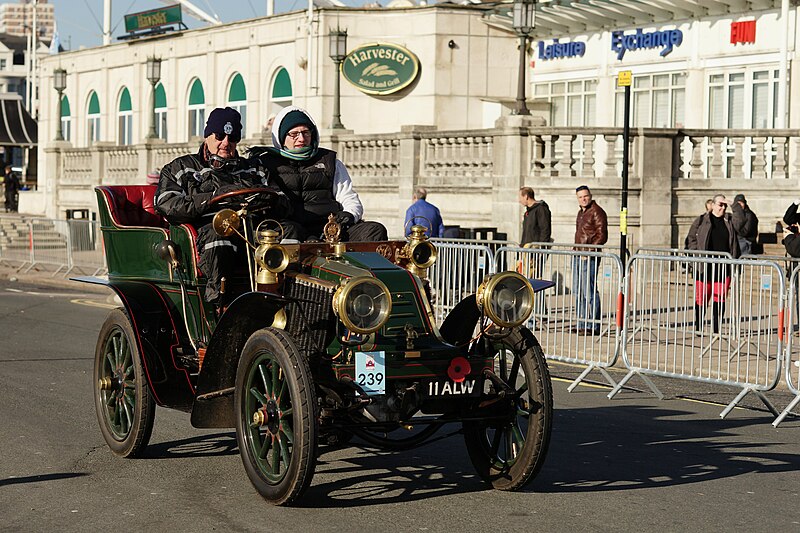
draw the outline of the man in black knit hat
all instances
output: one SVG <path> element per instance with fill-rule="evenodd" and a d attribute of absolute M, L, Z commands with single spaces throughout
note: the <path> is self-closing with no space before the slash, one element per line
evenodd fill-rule
<path fill-rule="evenodd" d="M 235 110 L 228 107 L 214 109 L 210 114 L 204 130 L 204 139 L 197 153 L 179 157 L 162 168 L 155 198 L 155 208 L 172 224 L 190 224 L 197 230 L 198 266 L 207 278 L 205 296 L 206 300 L 221 309 L 228 303 L 223 290 L 223 279 L 229 279 L 238 261 L 244 264 L 243 254 L 247 248 L 238 236 L 222 237 L 215 233 L 211 223 L 214 215 L 222 206 L 208 204 L 211 199 L 221 194 L 238 190 L 268 185 L 268 176 L 256 162 L 239 156 L 236 147 L 241 138 L 241 115 Z M 271 216 L 278 218 L 287 216 L 289 207 L 288 201 L 282 193 L 273 202 Z"/>
<path fill-rule="evenodd" d="M 341 241 L 378 241 L 387 239 L 387 231 L 381 223 L 363 221 L 363 207 L 345 165 L 337 159 L 335 152 L 319 147 L 319 133 L 314 121 L 305 110 L 290 106 L 282 110 L 275 118 L 272 129 L 273 147 L 255 149 L 259 159 L 268 170 L 270 177 L 287 196 L 291 204 L 291 215 L 281 222 L 284 226 L 284 237 L 303 240 L 320 238 L 329 215 L 334 215 L 342 230 Z"/>

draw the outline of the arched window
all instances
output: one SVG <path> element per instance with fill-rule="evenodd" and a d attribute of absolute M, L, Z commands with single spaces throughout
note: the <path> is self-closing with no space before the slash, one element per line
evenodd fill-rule
<path fill-rule="evenodd" d="M 232 79 L 229 89 L 227 105 L 236 110 L 241 114 L 242 130 L 242 137 L 246 136 L 246 117 L 247 113 L 246 88 L 241 74 L 237 73 Z"/>
<path fill-rule="evenodd" d="M 71 141 L 71 113 L 69 101 L 66 95 L 64 95 L 61 100 L 60 105 L 60 118 L 62 134 L 64 141 Z"/>
<path fill-rule="evenodd" d="M 188 133 L 189 137 L 202 137 L 205 123 L 205 103 L 203 86 L 199 79 L 195 79 L 192 83 L 189 96 L 188 105 Z"/>
<path fill-rule="evenodd" d="M 118 144 L 123 145 L 128 145 L 132 144 L 132 140 L 133 134 L 132 130 L 133 124 L 133 116 L 131 99 L 130 94 L 127 88 L 124 86 L 119 98 L 118 115 Z"/>
<path fill-rule="evenodd" d="M 155 97 L 155 124 L 157 137 L 166 140 L 167 138 L 167 103 L 165 90 L 162 84 L 160 83 L 156 84 L 154 99 Z"/>
<path fill-rule="evenodd" d="M 280 68 L 275 75 L 272 86 L 270 111 L 274 113 L 278 112 L 283 108 L 292 104 L 292 89 L 291 80 L 287 71 L 285 68 Z"/>
<path fill-rule="evenodd" d="M 96 92 L 92 91 L 89 97 L 87 109 L 87 145 L 100 141 L 100 110 L 99 99 Z"/>

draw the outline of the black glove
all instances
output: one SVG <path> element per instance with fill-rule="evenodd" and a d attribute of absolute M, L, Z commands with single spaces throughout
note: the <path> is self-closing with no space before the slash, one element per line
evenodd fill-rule
<path fill-rule="evenodd" d="M 354 215 L 346 211 L 341 211 L 336 214 L 335 220 L 341 227 L 342 231 L 346 231 L 355 224 L 355 219 Z"/>
<path fill-rule="evenodd" d="M 198 216 L 202 216 L 212 211 L 213 210 L 212 206 L 209 206 L 208 202 L 215 196 L 214 193 L 196 193 L 191 196 L 191 200 Z"/>
<path fill-rule="evenodd" d="M 222 195 L 231 192 L 239 190 L 243 188 L 233 184 L 223 184 L 218 186 L 214 192 L 214 197 Z"/>

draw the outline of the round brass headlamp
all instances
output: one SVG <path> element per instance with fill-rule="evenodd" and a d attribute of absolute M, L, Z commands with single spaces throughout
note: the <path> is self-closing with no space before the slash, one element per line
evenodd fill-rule
<path fill-rule="evenodd" d="M 410 255 L 410 261 L 418 268 L 426 269 L 432 266 L 436 261 L 438 253 L 436 247 L 429 241 L 426 240 L 412 245 Z"/>
<path fill-rule="evenodd" d="M 269 245 L 263 245 L 259 246 L 256 252 L 256 260 L 261 267 L 273 273 L 279 273 L 285 270 L 289 264 L 290 258 L 288 251 L 282 246 L 278 244 L 273 244 Z"/>
<path fill-rule="evenodd" d="M 333 296 L 333 310 L 349 331 L 359 334 L 370 334 L 380 329 L 386 322 L 391 312 L 391 295 L 385 284 L 378 279 L 368 276 L 357 276 L 343 281 Z"/>
<path fill-rule="evenodd" d="M 502 327 L 515 327 L 525 322 L 531 314 L 533 308 L 534 292 L 530 282 L 519 273 L 507 271 L 486 277 L 479 287 L 476 293 L 477 304 L 494 323 Z"/>

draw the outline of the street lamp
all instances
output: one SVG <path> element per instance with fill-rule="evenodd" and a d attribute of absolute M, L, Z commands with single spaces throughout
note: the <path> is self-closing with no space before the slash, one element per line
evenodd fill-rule
<path fill-rule="evenodd" d="M 513 114 L 518 115 L 531 115 L 527 107 L 525 95 L 526 73 L 526 56 L 527 40 L 534 27 L 535 19 L 535 8 L 536 0 L 514 0 L 513 5 L 513 20 L 512 24 L 515 31 L 520 38 L 519 57 L 518 89 L 517 93 L 516 104 Z"/>
<path fill-rule="evenodd" d="M 337 27 L 336 29 L 330 29 L 329 38 L 329 55 L 336 64 L 336 75 L 334 101 L 334 112 L 333 116 L 332 129 L 345 129 L 341 121 L 340 104 L 340 77 L 341 65 L 347 54 L 347 29 L 343 30 Z"/>
<path fill-rule="evenodd" d="M 61 112 L 63 93 L 66 87 L 66 77 L 67 73 L 65 69 L 61 68 L 54 69 L 53 78 L 53 85 L 58 94 L 57 117 L 57 128 L 56 141 L 63 141 L 63 130 Z"/>
<path fill-rule="evenodd" d="M 161 75 L 161 58 L 149 57 L 146 62 L 146 76 L 152 87 L 152 118 L 147 139 L 153 139 L 157 138 L 156 129 L 156 111 L 155 92 L 156 84 L 160 81 Z"/>

